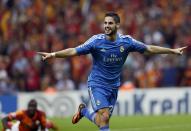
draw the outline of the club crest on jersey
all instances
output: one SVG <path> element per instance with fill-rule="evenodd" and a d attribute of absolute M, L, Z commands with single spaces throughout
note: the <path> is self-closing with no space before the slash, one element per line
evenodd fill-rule
<path fill-rule="evenodd" d="M 96 102 L 96 106 L 97 104 L 99 106 L 101 103 L 98 99 Z"/>
<path fill-rule="evenodd" d="M 124 47 L 122 46 L 120 46 L 120 52 L 124 52 Z"/>

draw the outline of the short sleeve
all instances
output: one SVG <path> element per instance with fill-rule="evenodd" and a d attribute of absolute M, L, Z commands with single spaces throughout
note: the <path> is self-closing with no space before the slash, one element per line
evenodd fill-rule
<path fill-rule="evenodd" d="M 91 52 L 93 48 L 93 46 L 96 40 L 96 35 L 93 36 L 89 39 L 83 44 L 78 46 L 78 47 L 75 48 L 77 52 L 78 55 L 82 55 L 91 53 Z"/>
<path fill-rule="evenodd" d="M 146 51 L 147 47 L 144 43 L 134 39 L 135 38 L 131 38 L 130 42 L 131 40 L 131 52 L 135 52 L 144 53 Z"/>

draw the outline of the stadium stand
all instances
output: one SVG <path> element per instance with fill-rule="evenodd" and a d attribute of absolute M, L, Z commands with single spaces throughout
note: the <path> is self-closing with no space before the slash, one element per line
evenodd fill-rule
<path fill-rule="evenodd" d="M 103 32 L 99 24 L 103 21 L 105 12 L 110 11 L 115 11 L 120 14 L 122 21 L 120 32 L 130 35 L 136 39 L 142 41 L 147 44 L 154 44 L 173 48 L 191 45 L 191 0 L 132 0 L 130 1 L 118 0 L 49 0 L 45 1 L 41 0 L 1 0 L 0 3 L 0 94 L 7 94 L 14 93 L 18 91 L 30 92 L 37 91 L 45 91 L 46 88 L 53 87 L 58 90 L 79 90 L 85 88 L 85 84 L 91 64 L 89 56 L 74 57 L 70 59 L 56 59 L 46 62 L 42 62 L 36 51 L 55 51 L 76 46 L 83 43 L 87 38 L 94 34 Z M 141 88 L 148 88 L 180 86 L 191 86 L 191 53 L 191 48 L 189 48 L 183 57 L 161 55 L 149 57 L 142 56 L 136 53 L 132 53 L 128 58 L 125 64 L 121 78 L 123 83 L 130 82 L 134 87 Z"/>

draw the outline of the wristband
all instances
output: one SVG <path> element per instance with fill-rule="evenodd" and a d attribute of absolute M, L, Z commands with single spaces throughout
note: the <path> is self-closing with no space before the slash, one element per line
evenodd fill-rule
<path fill-rule="evenodd" d="M 55 57 L 56 55 L 56 53 L 54 52 L 50 54 L 52 55 L 50 56 Z"/>

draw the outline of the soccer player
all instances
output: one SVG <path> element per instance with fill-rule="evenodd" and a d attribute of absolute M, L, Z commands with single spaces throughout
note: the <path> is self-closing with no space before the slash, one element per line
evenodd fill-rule
<path fill-rule="evenodd" d="M 109 121 L 111 116 L 117 99 L 118 91 L 120 84 L 120 74 L 124 63 L 127 57 L 130 52 L 137 52 L 147 54 L 173 54 L 182 55 L 183 51 L 186 47 L 179 48 L 173 49 L 150 45 L 147 45 L 141 42 L 136 40 L 129 36 L 118 33 L 117 31 L 120 25 L 120 18 L 117 14 L 113 12 L 105 13 L 104 24 L 104 34 L 98 34 L 93 36 L 83 44 L 77 47 L 49 53 L 45 52 L 38 52 L 38 54 L 42 55 L 42 59 L 45 60 L 51 58 L 64 58 L 72 56 L 79 55 L 91 54 L 93 58 L 93 64 L 91 72 L 88 78 L 88 88 L 91 101 L 94 112 L 90 112 L 84 104 L 80 104 L 77 112 L 72 119 L 72 123 L 75 124 L 83 117 L 85 117 L 97 125 L 100 131 L 109 131 Z"/>
<path fill-rule="evenodd" d="M 37 131 L 39 128 L 40 126 L 41 131 L 44 131 L 51 128 L 52 129 L 57 130 L 57 127 L 51 122 L 46 120 L 46 117 L 44 112 L 37 109 L 37 104 L 36 100 L 33 99 L 29 101 L 27 110 L 23 110 L 8 114 L 8 116 L 7 116 L 2 119 L 2 124 L 4 128 L 5 131 L 9 130 L 12 131 Z M 12 123 L 12 121 L 15 121 L 16 119 L 16 122 Z"/>

